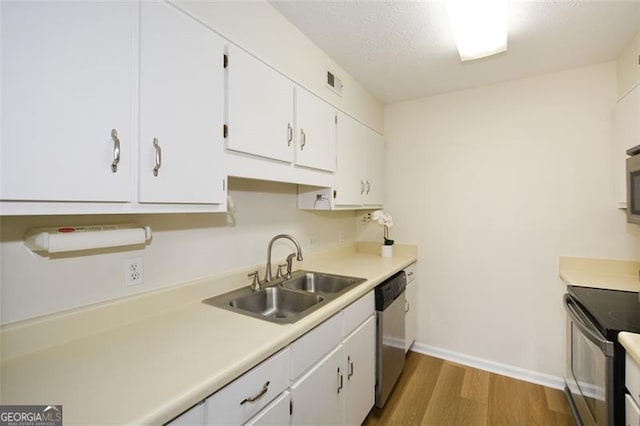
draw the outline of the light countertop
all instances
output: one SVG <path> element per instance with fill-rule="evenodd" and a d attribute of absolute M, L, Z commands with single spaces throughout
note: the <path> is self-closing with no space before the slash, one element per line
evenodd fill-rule
<path fill-rule="evenodd" d="M 620 332 L 618 335 L 618 340 L 625 349 L 628 354 L 640 365 L 640 334 L 627 332 Z"/>
<path fill-rule="evenodd" d="M 569 285 L 629 291 L 640 292 L 640 280 L 639 276 L 640 266 L 640 262 L 633 261 L 565 257 L 559 257 L 559 273 L 562 280 Z"/>
<path fill-rule="evenodd" d="M 395 245 L 393 258 L 380 258 L 378 245 L 354 244 L 311 256 L 296 264 L 295 268 L 362 277 L 367 281 L 293 324 L 280 325 L 202 304 L 203 299 L 249 284 L 245 275 L 251 268 L 189 283 L 169 289 L 27 321 L 3 326 L 0 395 L 0 404 L 63 404 L 65 424 L 155 424 L 167 422 L 214 392 L 368 292 L 380 282 L 415 261 L 418 254 L 414 246 Z"/>

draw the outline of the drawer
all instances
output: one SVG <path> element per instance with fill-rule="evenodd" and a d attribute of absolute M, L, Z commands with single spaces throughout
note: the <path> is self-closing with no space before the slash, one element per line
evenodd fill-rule
<path fill-rule="evenodd" d="M 290 345 L 291 351 L 291 380 L 295 381 L 298 377 L 339 344 L 342 339 L 342 311 L 335 315 L 296 340 Z"/>
<path fill-rule="evenodd" d="M 417 262 L 415 262 L 405 268 L 404 271 L 406 272 L 407 284 L 411 283 L 415 280 L 416 272 L 416 268 Z"/>
<path fill-rule="evenodd" d="M 290 422 L 290 391 L 285 391 L 266 407 L 244 425 L 247 426 L 278 425 L 288 425 Z"/>
<path fill-rule="evenodd" d="M 635 403 L 629 394 L 625 394 L 625 417 L 626 419 L 625 424 L 628 426 L 640 426 L 640 410 L 639 406 Z"/>
<path fill-rule="evenodd" d="M 640 365 L 627 353 L 625 353 L 625 385 L 629 392 L 632 396 L 636 403 L 640 406 Z"/>
<path fill-rule="evenodd" d="M 290 349 L 288 347 L 275 354 L 218 391 L 206 400 L 206 424 L 237 424 L 244 423 L 258 412 L 289 386 L 289 375 Z M 248 401 L 249 398 L 255 398 L 255 401 Z"/>
<path fill-rule="evenodd" d="M 371 314 L 375 312 L 375 305 L 374 292 L 373 290 L 346 308 L 344 310 L 344 326 L 342 336 L 345 337 L 350 334 L 368 318 Z"/>

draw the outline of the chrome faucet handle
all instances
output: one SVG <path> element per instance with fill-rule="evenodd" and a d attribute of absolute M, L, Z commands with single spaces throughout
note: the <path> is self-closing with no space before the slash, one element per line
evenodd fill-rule
<path fill-rule="evenodd" d="M 287 266 L 286 262 L 285 264 L 279 264 L 277 270 L 276 277 L 274 278 L 279 278 L 286 277 L 285 273 L 282 272 L 282 268 L 287 267 Z"/>
<path fill-rule="evenodd" d="M 295 253 L 291 253 L 291 254 L 287 256 L 286 261 L 287 270 L 286 273 L 286 277 L 289 278 L 291 277 L 292 269 L 292 263 L 294 258 L 296 258 L 297 254 Z"/>
<path fill-rule="evenodd" d="M 253 278 L 252 282 L 250 285 L 251 290 L 254 291 L 260 291 L 262 282 L 260 280 L 258 271 L 257 270 L 253 272 L 248 274 L 248 278 Z"/>

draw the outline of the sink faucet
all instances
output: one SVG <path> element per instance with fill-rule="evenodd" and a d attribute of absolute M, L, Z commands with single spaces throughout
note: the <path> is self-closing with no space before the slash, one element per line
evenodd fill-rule
<path fill-rule="evenodd" d="M 272 246 L 275 241 L 282 238 L 288 239 L 294 243 L 296 247 L 297 253 L 297 260 L 302 262 L 303 258 L 301 248 L 297 240 L 293 236 L 286 234 L 279 234 L 274 237 L 269 243 L 268 247 L 266 268 L 264 281 L 267 282 L 271 281 L 273 279 L 271 267 L 271 258 Z M 289 265 L 292 259 L 287 258 L 287 262 Z"/>

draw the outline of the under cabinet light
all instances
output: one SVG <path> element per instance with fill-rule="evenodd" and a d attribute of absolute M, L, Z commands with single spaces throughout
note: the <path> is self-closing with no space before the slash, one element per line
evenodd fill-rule
<path fill-rule="evenodd" d="M 461 60 L 466 61 L 493 55 L 507 50 L 507 0 L 447 0 L 446 3 L 449 17 Z"/>

